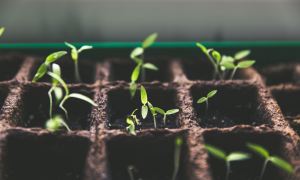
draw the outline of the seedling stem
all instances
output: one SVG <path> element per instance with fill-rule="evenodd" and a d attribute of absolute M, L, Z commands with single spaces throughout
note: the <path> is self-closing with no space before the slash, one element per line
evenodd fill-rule
<path fill-rule="evenodd" d="M 177 175 L 179 170 L 180 164 L 180 159 L 181 149 L 183 142 L 183 141 L 181 137 L 177 137 L 175 140 L 175 144 L 174 157 L 174 169 L 172 177 L 172 180 L 176 180 Z"/>

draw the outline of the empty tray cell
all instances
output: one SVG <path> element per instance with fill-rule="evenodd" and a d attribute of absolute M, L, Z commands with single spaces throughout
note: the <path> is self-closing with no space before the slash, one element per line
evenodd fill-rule
<path fill-rule="evenodd" d="M 49 103 L 48 92 L 51 87 L 45 86 L 40 86 L 38 87 L 26 87 L 22 95 L 22 108 L 24 108 L 21 113 L 21 117 L 20 117 L 14 121 L 17 121 L 19 126 L 28 127 L 32 128 L 33 127 L 37 127 L 44 128 L 46 122 L 49 118 Z M 64 105 L 68 112 L 69 118 L 68 120 L 64 119 L 72 130 L 88 130 L 90 125 L 90 119 L 91 119 L 90 115 L 92 106 L 88 103 L 78 99 L 70 98 Z M 72 93 L 80 93 L 93 99 L 93 92 L 88 89 L 80 88 L 71 88 L 70 91 Z M 58 114 L 65 118 L 64 112 L 59 108 L 57 104 L 53 104 L 53 115 Z"/>
<path fill-rule="evenodd" d="M 254 179 L 258 179 L 264 162 L 263 158 L 247 148 L 246 143 L 254 143 L 262 146 L 268 150 L 271 155 L 275 155 L 280 157 L 286 159 L 285 151 L 283 148 L 284 139 L 279 134 L 271 133 L 240 132 L 231 132 L 211 131 L 204 134 L 205 143 L 214 146 L 223 150 L 228 154 L 232 152 L 243 152 L 251 154 L 251 158 L 243 161 L 234 161 L 230 163 L 231 169 L 229 176 L 230 180 Z M 210 165 L 210 169 L 214 180 L 225 180 L 226 168 L 225 162 L 221 160 L 216 158 L 210 154 L 208 161 Z M 263 177 L 264 180 L 271 179 L 282 180 L 287 178 L 285 172 L 279 169 L 271 163 L 268 163 Z"/>
<path fill-rule="evenodd" d="M 20 57 L 12 55 L 8 55 L 6 56 L 1 56 L 0 59 L 0 81 L 5 81 L 12 80 L 17 74 L 20 69 L 21 65 L 22 65 L 23 61 Z"/>
<path fill-rule="evenodd" d="M 299 66 L 298 64 L 292 63 L 287 63 L 283 64 L 279 64 L 270 66 L 262 69 L 261 72 L 263 74 L 265 81 L 267 85 L 276 85 L 286 83 L 299 83 L 300 81 L 300 75 L 298 71 L 300 71 Z"/>
<path fill-rule="evenodd" d="M 110 75 L 109 79 L 111 80 L 109 81 L 123 81 L 130 82 L 131 80 L 131 75 L 136 65 L 134 62 L 123 59 L 124 60 L 115 61 L 111 61 Z M 148 82 L 155 81 L 165 82 L 170 81 L 171 77 L 170 72 L 168 68 L 168 63 L 166 60 L 156 61 L 146 61 L 153 64 L 154 64 L 159 68 L 157 71 L 146 69 L 145 70 L 145 78 L 144 82 Z M 142 73 L 140 75 L 140 79 L 138 80 L 142 81 Z"/>
<path fill-rule="evenodd" d="M 79 180 L 83 179 L 84 168 L 87 154 L 89 150 L 90 143 L 89 139 L 77 136 L 72 137 L 49 135 L 38 135 L 23 133 L 13 133 L 8 135 L 4 147 L 1 164 L 3 164 L 3 179 L 10 180 L 23 180 L 27 179 L 34 180 Z"/>
<path fill-rule="evenodd" d="M 133 173 L 134 179 L 155 180 L 162 180 L 171 179 L 174 169 L 174 151 L 175 147 L 174 142 L 176 136 L 166 136 L 161 135 L 157 136 L 143 137 L 125 136 L 121 136 L 115 137 L 107 141 L 106 146 L 106 150 L 108 163 L 108 167 L 111 178 L 111 180 L 131 180 L 128 171 L 128 167 L 134 167 L 134 171 Z M 183 145 L 181 146 L 180 161 L 179 169 L 176 180 L 188 180 L 187 173 L 186 168 L 187 170 L 186 162 L 188 157 L 186 144 L 184 139 Z"/>
<path fill-rule="evenodd" d="M 204 86 L 197 85 L 192 87 L 191 92 L 193 99 L 193 107 L 196 112 L 197 116 L 197 120 L 201 127 L 205 128 L 209 128 L 220 127 L 220 128 L 227 127 L 244 124 L 257 126 L 267 122 L 264 115 L 264 114 L 268 112 L 264 112 L 264 108 L 261 107 L 261 102 L 259 102 L 258 93 L 258 89 L 256 86 L 248 84 L 247 85 L 237 84 L 226 84 L 222 85 L 202 85 Z M 199 104 L 197 103 L 198 99 L 207 95 L 211 90 L 218 90 L 217 94 L 211 98 L 208 99 L 208 110 L 205 103 Z"/>
<path fill-rule="evenodd" d="M 75 77 L 75 66 L 72 60 L 68 58 L 63 58 L 55 62 L 56 63 L 60 65 L 62 73 L 62 77 L 65 82 L 69 84 L 79 83 L 83 83 L 92 84 L 95 82 L 96 70 L 96 64 L 89 60 L 83 59 L 79 59 L 79 72 L 81 80 L 80 82 L 77 81 Z M 50 76 L 46 75 L 41 79 L 38 81 L 43 82 L 51 82 L 51 80 Z M 37 63 L 31 74 L 32 78 L 33 78 L 38 68 L 41 64 L 42 62 L 38 63 Z"/>
<path fill-rule="evenodd" d="M 108 118 L 108 126 L 113 129 L 125 129 L 127 125 L 126 122 L 126 117 L 132 113 L 135 109 L 139 109 L 136 113 L 137 117 L 141 122 L 141 126 L 139 127 L 144 129 L 149 128 L 154 128 L 154 124 L 152 115 L 149 110 L 148 115 L 144 121 L 141 116 L 141 111 L 140 111 L 142 104 L 140 98 L 140 92 L 138 89 L 135 96 L 132 100 L 127 88 L 119 88 L 111 90 L 108 94 L 108 106 L 107 110 Z M 148 99 L 152 104 L 153 106 L 162 108 L 162 109 L 166 110 L 178 108 L 176 105 L 176 93 L 174 89 L 156 88 L 148 88 L 146 87 L 148 95 Z M 167 121 L 166 126 L 164 126 L 163 119 L 162 115 L 158 114 L 156 120 L 158 128 L 163 128 L 165 127 L 170 128 L 174 128 L 178 127 L 178 118 L 177 114 L 167 116 Z"/>
<path fill-rule="evenodd" d="M 184 72 L 188 80 L 202 80 L 206 81 L 213 80 L 214 69 L 212 65 L 209 61 L 198 59 L 193 59 L 193 61 L 189 60 L 182 61 L 182 64 Z M 245 74 L 245 70 L 237 70 L 235 75 L 234 78 L 235 79 L 250 79 L 249 75 L 246 72 Z M 230 75 L 228 75 L 230 74 L 226 75 L 226 79 L 228 79 Z"/>

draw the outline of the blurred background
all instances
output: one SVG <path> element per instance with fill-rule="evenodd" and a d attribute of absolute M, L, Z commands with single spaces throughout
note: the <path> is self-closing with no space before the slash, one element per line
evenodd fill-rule
<path fill-rule="evenodd" d="M 0 26 L 6 27 L 5 36 L 0 40 L 3 42 L 59 42 L 66 41 L 75 42 L 82 41 L 86 42 L 129 41 L 139 41 L 152 32 L 158 32 L 160 35 L 159 41 L 226 41 L 288 40 L 300 40 L 300 0 L 0 0 Z"/>

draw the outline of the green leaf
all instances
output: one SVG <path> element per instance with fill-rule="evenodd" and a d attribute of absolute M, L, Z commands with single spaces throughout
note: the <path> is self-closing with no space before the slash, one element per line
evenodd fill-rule
<path fill-rule="evenodd" d="M 0 29 L 0 38 L 2 36 L 5 30 L 4 26 L 3 28 L 2 26 Z"/>
<path fill-rule="evenodd" d="M 205 97 L 200 97 L 202 98 L 198 99 L 197 103 L 200 104 L 201 104 L 207 101 L 207 98 Z"/>
<path fill-rule="evenodd" d="M 44 63 L 38 68 L 38 70 L 33 79 L 32 82 L 36 82 L 44 76 L 47 72 L 47 70 L 48 66 Z"/>
<path fill-rule="evenodd" d="M 145 90 L 144 86 L 141 86 L 141 101 L 143 105 L 147 104 L 148 100 L 146 89 Z"/>
<path fill-rule="evenodd" d="M 220 149 L 214 146 L 206 144 L 205 147 L 205 148 L 209 153 L 217 158 L 224 160 L 226 160 L 226 153 Z"/>
<path fill-rule="evenodd" d="M 238 63 L 237 67 L 240 68 L 247 68 L 252 66 L 255 62 L 254 60 L 246 60 L 248 61 L 243 61 Z"/>
<path fill-rule="evenodd" d="M 136 82 L 138 80 L 140 72 L 140 65 L 137 65 L 134 69 L 131 75 L 131 80 L 132 82 Z"/>
<path fill-rule="evenodd" d="M 265 158 L 269 158 L 269 156 L 270 156 L 268 151 L 263 147 L 257 144 L 249 143 L 247 143 L 247 147 L 251 150 L 258 154 L 259 155 L 260 155 Z"/>
<path fill-rule="evenodd" d="M 217 51 L 213 50 L 212 53 L 213 58 L 217 61 L 220 62 L 221 60 L 221 54 Z"/>
<path fill-rule="evenodd" d="M 148 47 L 152 46 L 152 45 L 156 40 L 158 36 L 158 34 L 156 33 L 154 33 L 150 35 L 143 41 L 142 46 L 144 49 L 148 48 Z"/>
<path fill-rule="evenodd" d="M 132 51 L 130 55 L 131 59 L 134 59 L 139 56 L 143 54 L 144 50 L 143 48 L 139 47 L 136 48 Z"/>
<path fill-rule="evenodd" d="M 98 106 L 97 105 L 93 100 L 86 96 L 78 93 L 73 93 L 67 96 L 70 98 L 74 98 L 79 99 L 88 103 L 94 106 Z"/>
<path fill-rule="evenodd" d="M 237 61 L 238 60 L 243 59 L 249 55 L 250 55 L 251 51 L 249 50 L 244 50 L 237 52 L 234 57 Z"/>
<path fill-rule="evenodd" d="M 56 87 L 53 89 L 56 100 L 58 103 L 61 99 L 62 101 L 63 96 L 63 92 L 62 88 L 58 87 Z"/>
<path fill-rule="evenodd" d="M 54 63 L 53 65 L 52 63 L 52 72 L 57 75 L 61 77 L 61 69 L 59 65 Z M 55 86 L 58 84 L 58 81 L 55 79 L 52 79 L 52 83 L 54 87 Z"/>
<path fill-rule="evenodd" d="M 221 63 L 224 62 L 229 62 L 233 63 L 235 61 L 233 57 L 224 55 L 223 54 Z"/>
<path fill-rule="evenodd" d="M 131 97 L 134 97 L 137 89 L 137 84 L 135 82 L 131 82 L 130 85 L 130 87 L 129 88 Z"/>
<path fill-rule="evenodd" d="M 291 174 L 292 172 L 293 174 L 293 166 L 291 164 L 284 160 L 278 157 L 274 156 L 270 157 L 269 159 L 273 164 L 282 169 Z"/>
<path fill-rule="evenodd" d="M 217 94 L 217 90 L 213 90 L 211 91 L 207 94 L 207 98 L 210 98 L 216 95 Z"/>
<path fill-rule="evenodd" d="M 143 105 L 141 111 L 142 118 L 145 119 L 147 117 L 148 113 L 148 106 L 147 105 Z"/>
<path fill-rule="evenodd" d="M 179 109 L 173 109 L 169 110 L 165 113 L 168 115 L 170 115 L 175 114 L 179 112 Z"/>
<path fill-rule="evenodd" d="M 78 51 L 78 53 L 82 53 L 81 52 L 86 50 L 93 49 L 93 46 L 87 45 L 85 45 L 81 47 Z"/>
<path fill-rule="evenodd" d="M 77 49 L 75 46 L 70 43 L 66 42 L 65 41 L 65 45 L 72 49 Z"/>
<path fill-rule="evenodd" d="M 48 75 L 57 80 L 63 87 L 65 91 L 66 96 L 69 95 L 69 90 L 66 83 L 65 82 L 61 77 L 56 74 L 52 73 L 53 72 L 48 72 Z"/>
<path fill-rule="evenodd" d="M 222 60 L 220 64 L 222 66 L 226 68 L 227 69 L 234 69 L 235 67 L 234 63 L 234 59 L 230 56 L 222 56 Z"/>
<path fill-rule="evenodd" d="M 166 112 L 162 109 L 158 107 L 153 107 L 154 110 L 160 114 L 164 115 Z"/>
<path fill-rule="evenodd" d="M 150 63 L 147 63 L 143 64 L 143 66 L 144 68 L 157 71 L 158 70 L 158 66 L 157 68 L 154 64 Z"/>
<path fill-rule="evenodd" d="M 46 123 L 46 129 L 51 132 L 53 132 L 58 131 L 62 126 L 62 122 L 61 124 L 62 117 L 60 116 L 54 116 L 53 118 L 48 120 Z"/>
<path fill-rule="evenodd" d="M 67 52 L 65 51 L 57 51 L 59 52 L 55 52 L 47 56 L 45 62 L 46 65 L 49 65 L 57 60 L 63 56 L 67 54 Z"/>
<path fill-rule="evenodd" d="M 208 54 L 207 51 L 208 51 L 206 47 L 200 43 L 196 43 L 196 46 L 199 47 L 202 51 L 204 53 L 207 55 Z"/>
<path fill-rule="evenodd" d="M 78 62 L 78 53 L 76 49 L 72 49 L 71 52 L 71 54 L 72 60 L 76 62 L 77 60 Z"/>
<path fill-rule="evenodd" d="M 238 161 L 245 160 L 250 158 L 250 155 L 246 153 L 240 152 L 233 152 L 229 154 L 226 159 L 228 160 L 226 161 Z"/>

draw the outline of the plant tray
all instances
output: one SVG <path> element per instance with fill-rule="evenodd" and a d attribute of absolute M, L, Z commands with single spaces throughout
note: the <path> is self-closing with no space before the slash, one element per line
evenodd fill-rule
<path fill-rule="evenodd" d="M 264 178 L 277 180 L 300 179 L 300 173 L 297 168 L 300 164 L 299 148 L 300 136 L 300 110 L 297 103 L 300 102 L 300 64 L 287 63 L 279 64 L 261 63 L 254 69 L 239 70 L 234 80 L 218 81 L 211 81 L 212 69 L 201 56 L 196 60 L 188 55 L 174 56 L 170 53 L 149 53 L 149 60 L 158 66 L 160 71 L 154 74 L 148 73 L 146 82 L 142 83 L 148 91 L 148 95 L 154 104 L 164 109 L 179 108 L 181 112 L 170 117 L 166 128 L 161 128 L 162 122 L 158 122 L 158 129 L 154 129 L 150 118 L 137 132 L 137 136 L 129 135 L 125 130 L 126 124 L 124 119 L 138 104 L 138 99 L 130 99 L 128 78 L 133 67 L 130 60 L 121 54 L 128 54 L 126 49 L 112 47 L 116 54 L 107 53 L 102 57 L 96 55 L 80 61 L 83 83 L 74 83 L 72 62 L 68 57 L 58 61 L 62 68 L 64 78 L 73 92 L 78 92 L 90 97 L 97 103 L 98 107 L 91 107 L 79 101 L 73 100 L 66 105 L 70 115 L 69 122 L 72 132 L 61 131 L 53 134 L 43 128 L 48 117 L 49 104 L 47 93 L 51 86 L 47 77 L 36 83 L 31 82 L 33 76 L 44 57 L 38 53 L 32 53 L 35 49 L 24 51 L 25 46 L 11 49 L 20 53 L 1 53 L 0 58 L 0 179 L 7 180 L 116 180 L 130 180 L 127 169 L 130 164 L 138 168 L 138 175 L 145 180 L 164 180 L 171 179 L 174 161 L 174 139 L 180 135 L 184 139 L 178 176 L 177 180 L 222 180 L 225 176 L 225 165 L 208 154 L 204 148 L 205 143 L 221 147 L 227 152 L 236 151 L 251 152 L 244 147 L 247 142 L 257 143 L 267 148 L 271 153 L 282 157 L 295 166 L 295 174 L 291 177 L 272 165 L 268 166 Z M 250 161 L 233 163 L 229 180 L 257 179 L 264 159 L 254 155 Z M 195 102 L 198 98 L 207 94 L 212 89 L 217 89 L 218 93 L 209 103 L 210 112 L 205 114 L 204 107 Z M 235 47 L 224 47 L 230 51 Z M 189 47 L 185 47 L 185 52 L 189 52 Z M 51 53 L 53 49 L 45 49 Z M 157 51 L 164 51 L 159 47 Z"/>

